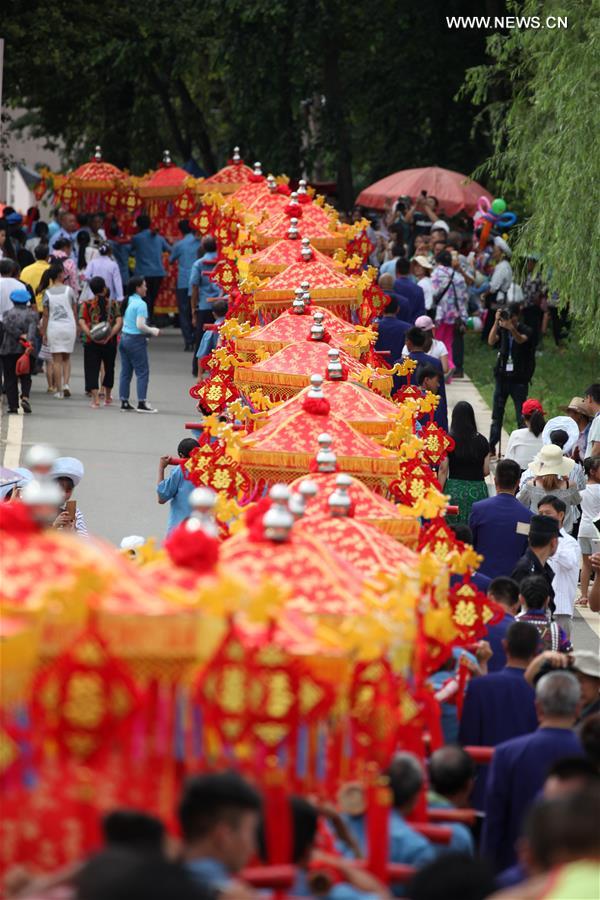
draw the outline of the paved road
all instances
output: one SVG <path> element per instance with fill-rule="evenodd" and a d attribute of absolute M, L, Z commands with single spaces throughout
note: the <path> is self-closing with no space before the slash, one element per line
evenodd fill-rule
<path fill-rule="evenodd" d="M 188 395 L 188 389 L 195 380 L 191 374 L 191 354 L 182 352 L 180 334 L 171 328 L 150 343 L 150 376 L 149 401 L 160 410 L 155 416 L 120 412 L 117 400 L 111 407 L 92 410 L 84 393 L 82 349 L 77 347 L 73 360 L 72 399 L 59 400 L 42 392 L 46 386 L 44 376 L 36 376 L 32 393 L 33 415 L 24 417 L 23 448 L 42 441 L 55 445 L 62 454 L 75 456 L 83 461 L 87 473 L 75 494 L 91 532 L 118 543 L 124 535 L 136 533 L 161 539 L 165 531 L 168 506 L 158 506 L 155 491 L 158 457 L 163 454 L 175 455 L 178 442 L 190 433 L 184 430 L 185 421 L 194 421 L 195 403 Z M 118 399 L 118 377 L 119 365 L 117 361 L 117 381 L 115 395 Z"/>
<path fill-rule="evenodd" d="M 73 362 L 72 399 L 60 401 L 45 393 L 45 377 L 35 377 L 32 398 L 34 414 L 23 418 L 23 451 L 32 444 L 42 441 L 55 445 L 62 454 L 80 457 L 87 472 L 75 495 L 91 531 L 117 544 L 123 536 L 135 533 L 161 540 L 166 528 L 167 508 L 156 503 L 155 487 L 158 459 L 161 454 L 174 454 L 179 440 L 187 435 L 183 423 L 195 419 L 195 404 L 187 393 L 194 379 L 191 375 L 191 355 L 182 353 L 179 333 L 171 328 L 150 344 L 151 374 L 149 400 L 160 410 L 156 416 L 120 412 L 118 403 L 111 407 L 92 411 L 83 390 L 83 362 L 81 348 L 77 348 Z M 449 391 L 451 407 L 460 399 L 468 399 L 477 408 L 479 427 L 485 433 L 489 427 L 489 410 L 471 382 L 466 379 L 454 382 Z M 577 614 L 574 624 L 574 645 L 582 649 L 599 650 L 598 626 L 600 617 L 586 612 L 587 621 Z M 6 439 L 7 416 L 2 423 L 2 439 Z"/>

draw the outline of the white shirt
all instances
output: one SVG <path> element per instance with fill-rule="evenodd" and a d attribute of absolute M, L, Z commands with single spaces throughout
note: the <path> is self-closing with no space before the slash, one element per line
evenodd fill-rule
<path fill-rule="evenodd" d="M 439 360 L 444 356 L 448 356 L 448 350 L 444 343 L 434 338 L 431 347 L 427 350 L 427 354 Z M 402 351 L 402 356 L 407 357 L 409 353 L 408 349 L 405 344 Z"/>
<path fill-rule="evenodd" d="M 578 536 L 596 540 L 600 538 L 600 533 L 593 523 L 600 518 L 600 484 L 590 483 L 581 493 L 581 508 L 582 512 Z"/>
<path fill-rule="evenodd" d="M 26 290 L 26 285 L 21 281 L 12 277 L 0 277 L 0 321 L 2 321 L 3 315 L 8 311 L 12 309 L 14 305 L 10 299 L 10 294 L 16 290 Z"/>
<path fill-rule="evenodd" d="M 541 449 L 543 445 L 542 434 L 536 437 L 526 426 L 513 431 L 510 435 L 505 455 L 505 458 L 513 460 L 518 463 L 522 470 L 526 470 L 537 454 Z"/>
<path fill-rule="evenodd" d="M 548 563 L 555 574 L 552 583 L 555 594 L 554 600 L 556 608 L 555 613 L 572 616 L 576 597 L 578 580 L 581 563 L 581 554 L 578 541 L 561 528 L 556 554 L 549 558 Z"/>
<path fill-rule="evenodd" d="M 600 442 L 600 412 L 595 415 L 588 433 L 588 441 L 586 451 L 586 458 L 592 456 L 592 446 L 594 442 Z"/>
<path fill-rule="evenodd" d="M 426 310 L 431 310 L 434 304 L 433 293 L 433 289 L 431 279 L 429 276 L 425 276 L 417 282 L 418 285 L 423 291 L 425 299 L 425 306 Z"/>
<path fill-rule="evenodd" d="M 491 279 L 489 289 L 491 293 L 497 292 L 500 296 L 498 299 L 506 298 L 508 292 L 513 280 L 513 272 L 510 264 L 506 259 L 502 259 L 495 267 Z"/>

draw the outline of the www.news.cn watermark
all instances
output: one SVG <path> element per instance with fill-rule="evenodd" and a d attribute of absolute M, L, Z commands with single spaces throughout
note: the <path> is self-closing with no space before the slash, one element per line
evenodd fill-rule
<path fill-rule="evenodd" d="M 446 22 L 448 29 L 467 30 L 519 30 L 568 29 L 568 17 L 554 16 L 548 16 L 544 18 L 537 16 L 526 17 L 514 16 L 495 17 L 491 16 L 446 16 Z"/>

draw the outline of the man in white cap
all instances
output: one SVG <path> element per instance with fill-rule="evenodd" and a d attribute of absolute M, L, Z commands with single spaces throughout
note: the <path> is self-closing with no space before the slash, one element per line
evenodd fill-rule
<path fill-rule="evenodd" d="M 57 518 L 54 524 L 54 528 L 73 530 L 80 535 L 88 536 L 88 530 L 82 512 L 71 498 L 75 487 L 80 483 L 84 473 L 84 467 L 80 460 L 70 457 L 59 457 L 54 462 L 50 473 L 52 478 L 61 488 L 64 494 L 64 500 Z"/>
<path fill-rule="evenodd" d="M 494 322 L 495 311 L 507 303 L 509 290 L 513 280 L 513 272 L 509 261 L 512 255 L 512 251 L 506 241 L 497 235 L 494 239 L 494 244 L 491 257 L 495 264 L 494 270 L 490 280 L 488 291 L 485 297 L 485 305 L 488 313 L 482 334 L 482 340 L 486 341 Z"/>

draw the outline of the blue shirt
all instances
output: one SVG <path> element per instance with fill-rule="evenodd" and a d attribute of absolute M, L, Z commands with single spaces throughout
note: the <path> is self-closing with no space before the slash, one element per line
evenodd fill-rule
<path fill-rule="evenodd" d="M 460 743 L 464 746 L 494 746 L 511 739 L 534 732 L 537 728 L 538 722 L 535 706 L 535 692 L 525 679 L 523 668 L 505 667 L 501 671 L 471 679 L 466 690 L 459 732 Z M 476 809 L 483 808 L 489 766 L 480 766 L 478 770 L 476 782 L 471 800 Z"/>
<path fill-rule="evenodd" d="M 193 880 L 202 886 L 222 890 L 226 888 L 231 880 L 231 874 L 221 862 L 212 858 L 206 857 L 187 861 L 184 866 Z"/>
<path fill-rule="evenodd" d="M 185 288 L 188 289 L 192 266 L 197 259 L 197 251 L 200 244 L 199 239 L 192 233 L 188 233 L 180 240 L 173 245 L 170 255 L 170 263 L 178 261 L 177 288 L 181 289 Z"/>
<path fill-rule="evenodd" d="M 425 299 L 423 290 L 409 276 L 400 276 L 394 281 L 393 292 L 394 296 L 398 299 L 401 305 L 401 309 L 406 309 L 406 315 L 401 317 L 409 321 L 412 325 L 418 317 L 425 314 Z"/>
<path fill-rule="evenodd" d="M 378 326 L 378 336 L 375 345 L 375 351 L 386 351 L 390 353 L 383 358 L 391 365 L 402 358 L 402 352 L 405 341 L 405 334 L 412 326 L 407 321 L 402 321 L 394 316 L 383 316 L 379 319 Z"/>
<path fill-rule="evenodd" d="M 133 335 L 139 335 L 143 333 L 138 329 L 136 322 L 138 317 L 148 318 L 148 310 L 146 302 L 137 294 L 133 294 L 129 298 L 123 318 L 123 333 Z"/>
<path fill-rule="evenodd" d="M 146 229 L 133 236 L 131 243 L 132 252 L 135 257 L 135 264 L 134 275 L 139 276 L 160 277 L 166 274 L 161 254 L 170 250 L 170 246 L 163 236 Z"/>
<path fill-rule="evenodd" d="M 208 310 L 212 308 L 212 305 L 208 298 L 220 296 L 221 292 L 218 286 L 210 280 L 209 276 L 214 269 L 216 263 L 217 255 L 216 251 L 205 254 L 193 264 L 190 275 L 189 288 L 189 292 L 191 295 L 192 287 L 197 285 L 199 290 L 197 308 L 199 310 Z"/>
<path fill-rule="evenodd" d="M 457 822 L 448 822 L 446 823 L 439 823 L 451 828 L 452 836 L 449 844 L 442 846 L 441 853 L 446 852 L 462 853 L 473 857 L 475 853 L 475 843 L 471 830 L 467 825 Z M 432 791 L 430 791 L 427 797 L 427 807 L 430 809 L 444 809 L 453 810 L 457 808 L 446 798 Z"/>
<path fill-rule="evenodd" d="M 177 465 L 169 477 L 162 480 L 157 486 L 157 493 L 160 500 L 164 502 L 170 501 L 170 508 L 167 529 L 167 535 L 178 525 L 191 515 L 191 510 L 189 498 L 195 487 L 194 483 L 189 479 L 185 478 L 182 465 Z"/>
<path fill-rule="evenodd" d="M 494 862 L 497 872 L 516 863 L 515 843 L 520 833 L 524 816 L 543 786 L 548 771 L 556 760 L 566 757 L 583 755 L 581 744 L 572 730 L 558 728 L 539 728 L 536 732 L 515 738 L 497 746 L 489 768 L 485 805 L 486 816 L 483 827 L 481 849 L 482 854 Z"/>
<path fill-rule="evenodd" d="M 345 882 L 341 882 L 332 886 L 331 890 L 324 896 L 328 900 L 377 900 L 378 895 L 364 892 Z M 314 895 L 309 884 L 307 873 L 304 869 L 297 868 L 295 880 L 289 892 L 290 896 L 297 897 L 313 897 Z"/>
<path fill-rule="evenodd" d="M 493 656 L 488 661 L 488 673 L 496 672 L 502 670 L 506 664 L 506 657 L 502 641 L 506 638 L 506 634 L 511 625 L 515 622 L 514 617 L 507 612 L 499 623 L 488 626 L 486 638 L 493 652 Z"/>
<path fill-rule="evenodd" d="M 434 413 L 434 420 L 437 425 L 448 432 L 448 412 L 444 374 L 442 366 L 438 359 L 428 354 L 421 351 L 412 351 L 408 355 L 411 359 L 415 360 L 418 364 L 411 377 L 411 384 L 417 384 L 416 375 L 420 367 L 431 366 L 439 372 L 440 376 L 440 386 L 439 391 L 440 401 Z M 406 384 L 407 380 L 405 377 L 400 377 L 398 381 L 402 384 Z M 429 421 L 428 415 L 425 421 Z"/>
<path fill-rule="evenodd" d="M 425 865 L 436 857 L 436 850 L 428 839 L 416 832 L 397 810 L 391 809 L 389 821 L 389 858 L 391 862 L 409 865 L 419 868 Z M 366 837 L 366 823 L 365 816 L 344 816 L 346 823 L 351 830 L 365 856 L 368 852 Z M 392 885 L 392 891 L 397 896 L 402 896 L 402 885 Z"/>
<path fill-rule="evenodd" d="M 125 286 L 130 276 L 129 264 L 130 244 L 116 241 L 109 241 L 112 251 L 112 255 L 119 268 L 123 285 Z"/>
<path fill-rule="evenodd" d="M 519 523 L 529 524 L 533 514 L 531 510 L 524 506 L 512 494 L 502 493 L 474 503 L 471 509 L 469 524 L 473 533 L 473 545 L 478 554 L 482 554 L 484 559 L 478 571 L 493 579 L 499 576 L 510 576 L 518 561 L 528 547 L 528 534 L 519 534 L 516 529 Z"/>

